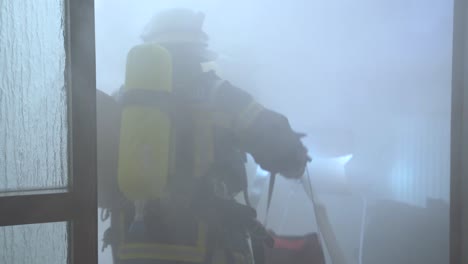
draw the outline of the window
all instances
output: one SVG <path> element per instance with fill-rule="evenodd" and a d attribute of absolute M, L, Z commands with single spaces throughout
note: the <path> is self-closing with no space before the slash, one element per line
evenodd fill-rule
<path fill-rule="evenodd" d="M 23 1 L 8 0 L 0 2 L 0 207 L 2 213 L 0 219 L 0 263 L 97 263 L 97 229 L 95 144 L 96 140 L 95 109 L 94 15 L 94 0 L 67 0 Z"/>

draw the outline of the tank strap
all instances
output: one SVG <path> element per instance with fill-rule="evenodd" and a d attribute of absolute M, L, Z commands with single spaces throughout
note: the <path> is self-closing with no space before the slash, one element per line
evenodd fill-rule
<path fill-rule="evenodd" d="M 161 91 L 142 89 L 134 89 L 123 92 L 119 99 L 119 101 L 123 108 L 133 106 L 137 106 L 150 107 L 157 108 L 164 112 L 171 114 L 176 111 L 180 111 L 181 107 L 188 103 L 188 102 L 181 97 L 166 91 Z"/>

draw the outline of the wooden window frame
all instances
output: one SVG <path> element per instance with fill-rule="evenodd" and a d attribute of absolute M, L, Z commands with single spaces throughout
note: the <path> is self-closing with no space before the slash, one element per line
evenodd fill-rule
<path fill-rule="evenodd" d="M 66 76 L 66 81 L 68 104 L 68 164 L 69 186 L 68 190 L 34 191 L 18 191 L 17 193 L 0 196 L 0 226 L 7 226 L 67 221 L 69 223 L 68 234 L 69 242 L 68 249 L 68 262 L 72 264 L 97 264 L 98 260 L 97 245 L 97 209 L 96 120 L 96 93 L 94 4 L 94 0 L 64 0 L 65 16 L 65 45 L 67 57 Z"/>

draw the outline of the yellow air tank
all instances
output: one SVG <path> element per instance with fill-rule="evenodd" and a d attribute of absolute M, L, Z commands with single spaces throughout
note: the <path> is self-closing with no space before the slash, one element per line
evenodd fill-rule
<path fill-rule="evenodd" d="M 121 121 L 118 170 L 118 183 L 119 187 L 126 197 L 131 200 L 146 200 L 160 197 L 166 186 L 169 170 L 171 123 L 168 114 L 155 105 L 132 103 L 134 104 L 124 104 Z M 172 92 L 172 65 L 170 53 L 164 48 L 156 44 L 144 44 L 133 47 L 129 52 L 127 57 L 125 83 L 123 96 L 139 89 L 157 92 Z"/>

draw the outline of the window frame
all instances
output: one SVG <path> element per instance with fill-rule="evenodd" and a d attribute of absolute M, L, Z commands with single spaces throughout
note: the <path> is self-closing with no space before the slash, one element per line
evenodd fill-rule
<path fill-rule="evenodd" d="M 467 137 L 468 129 L 468 79 L 465 73 L 468 66 L 468 18 L 467 14 L 468 10 L 468 3 L 464 0 L 454 0 L 453 37 L 452 86 L 452 104 L 451 137 L 451 163 L 450 208 L 450 264 L 460 264 L 468 262 L 468 228 L 467 224 L 468 202 L 468 193 L 463 191 L 468 189 L 468 182 L 466 178 L 468 174 L 468 141 Z"/>
<path fill-rule="evenodd" d="M 3 214 L 0 218 L 0 226 L 8 226 L 60 222 L 64 221 L 68 222 L 68 263 L 75 264 L 87 263 L 92 264 L 98 262 L 97 244 L 97 181 L 96 148 L 96 88 L 94 4 L 94 0 L 64 0 L 64 29 L 66 56 L 66 65 L 65 74 L 67 94 L 68 126 L 68 164 L 69 186 L 67 190 L 20 191 L 0 196 L 0 210 Z"/>

